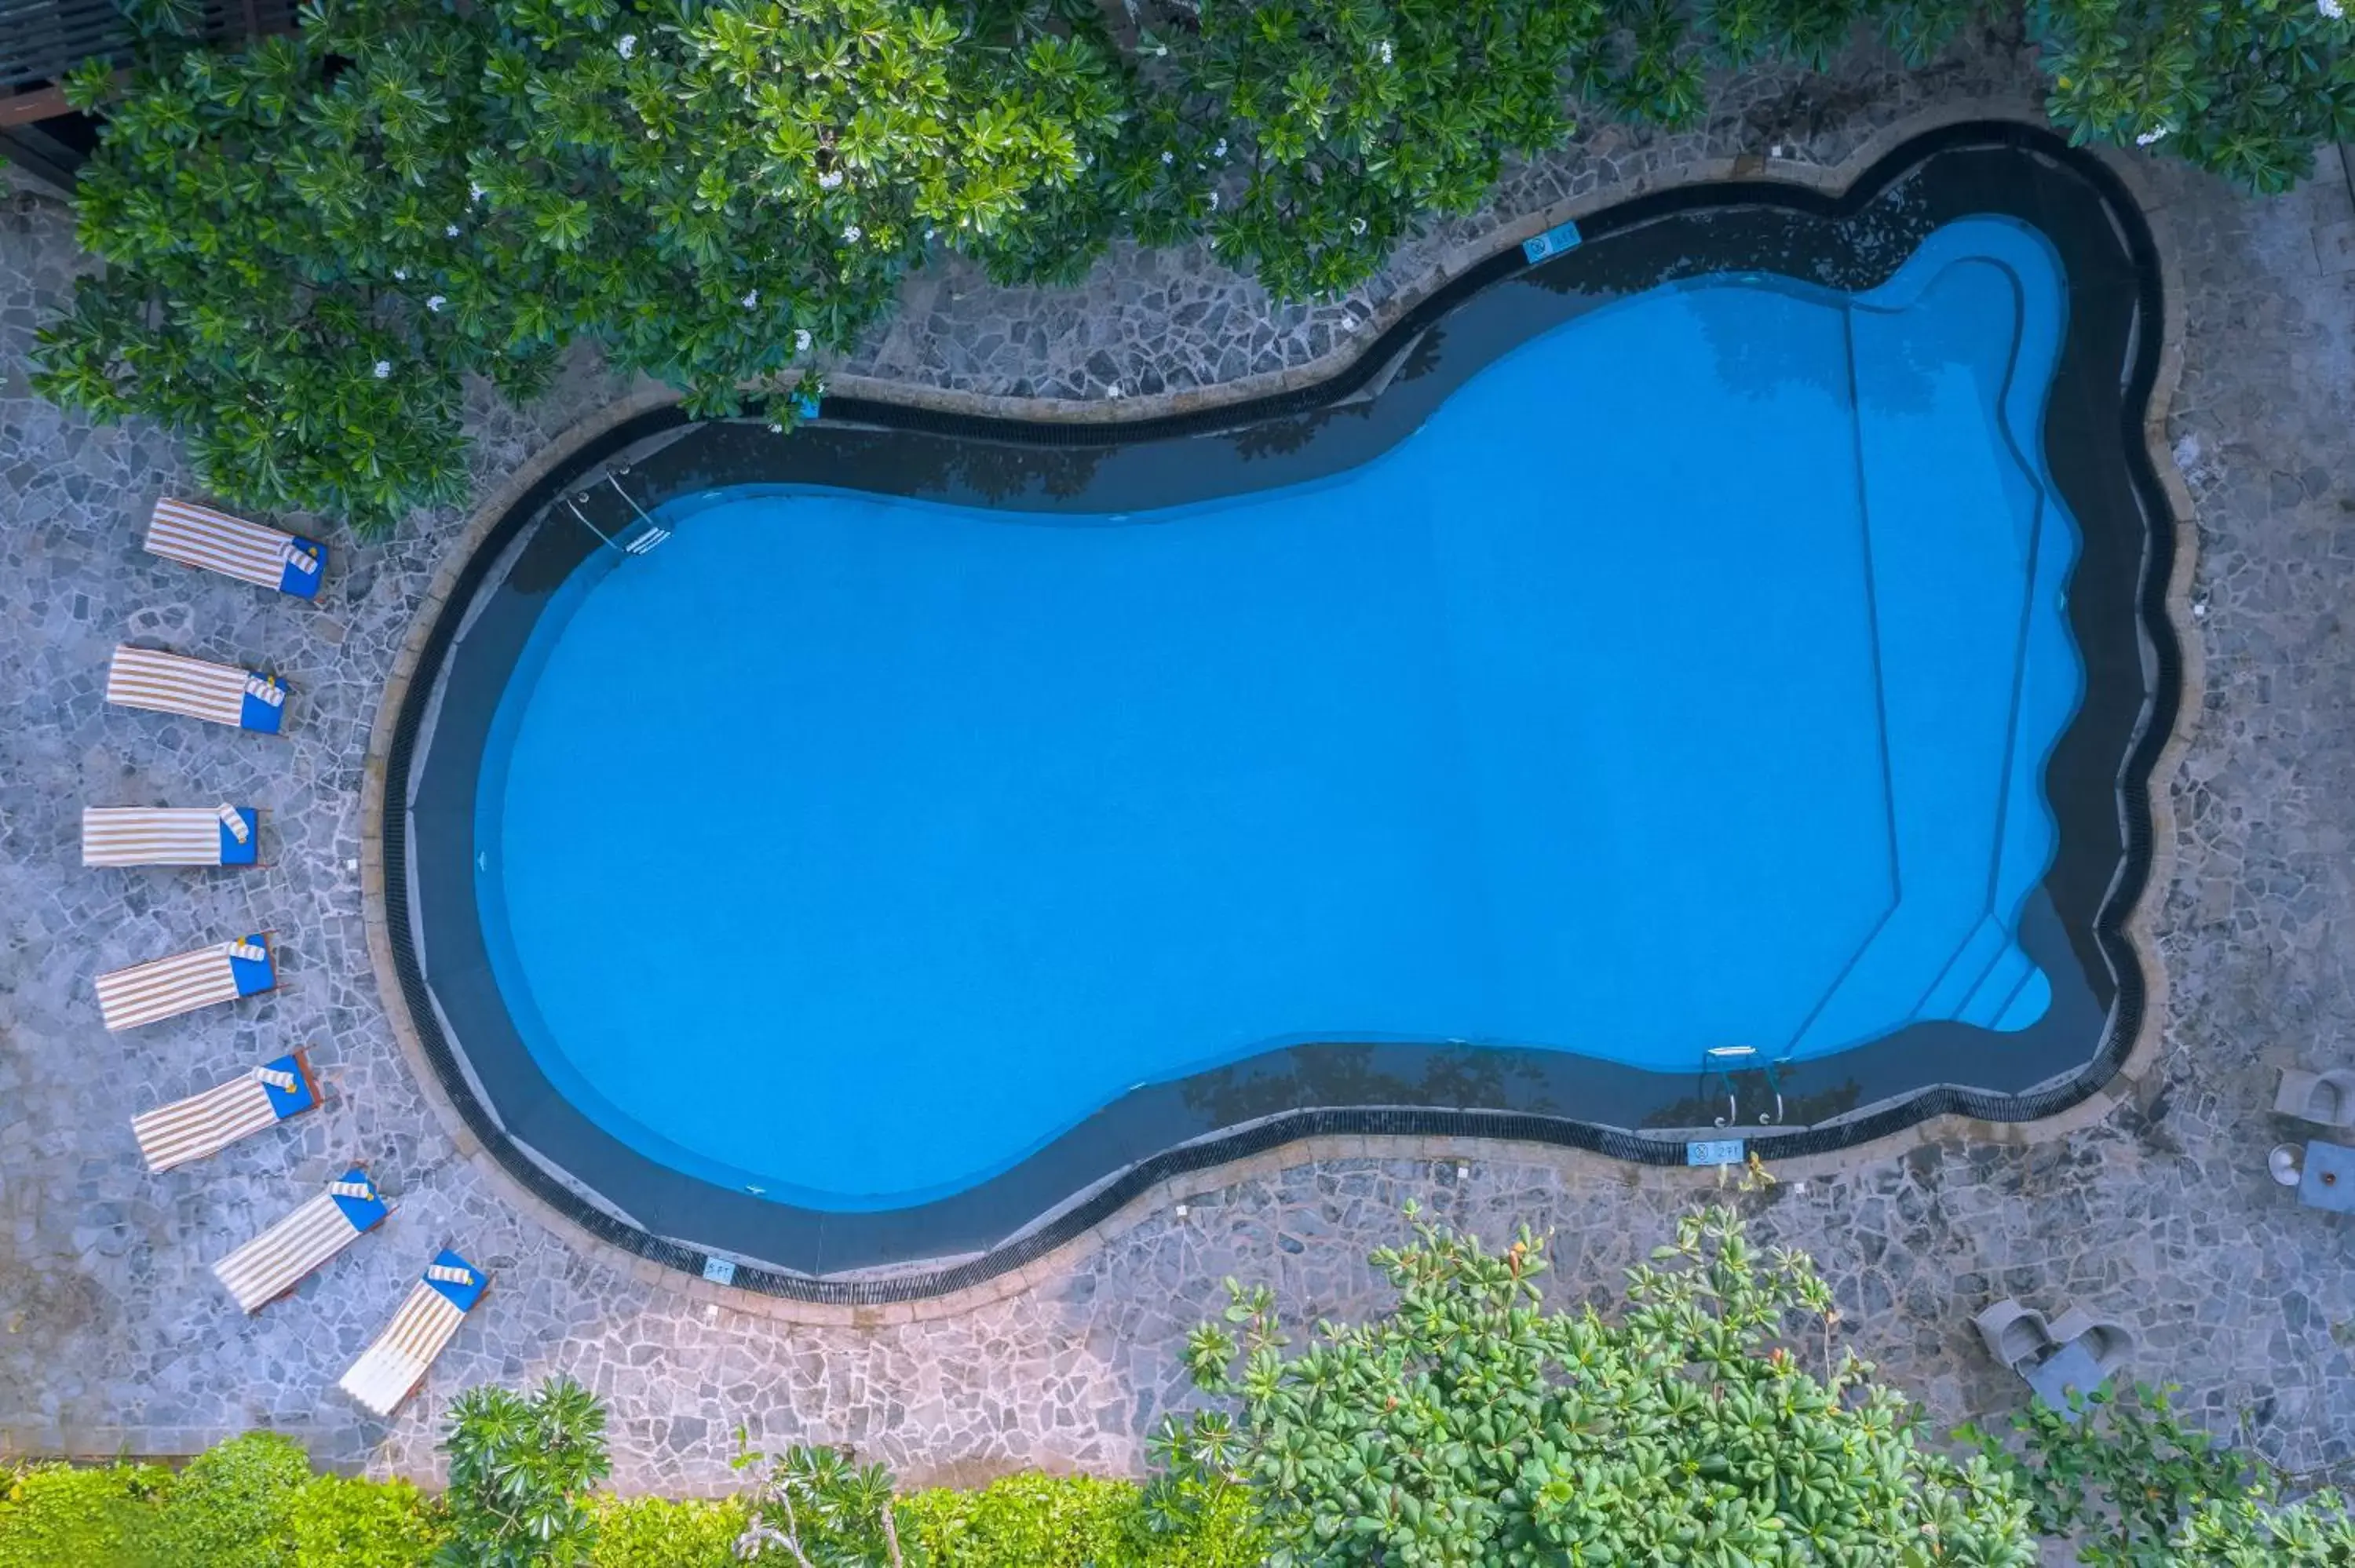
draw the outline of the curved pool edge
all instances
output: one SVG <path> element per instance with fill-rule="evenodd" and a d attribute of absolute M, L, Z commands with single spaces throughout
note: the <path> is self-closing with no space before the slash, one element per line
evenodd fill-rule
<path fill-rule="evenodd" d="M 1683 1145 L 1593 1124 L 1505 1112 L 1368 1109 L 1297 1111 L 1202 1138 L 1126 1167 L 1069 1199 L 992 1249 L 939 1267 L 915 1264 L 856 1275 L 815 1276 L 746 1266 L 726 1288 L 700 1281 L 705 1249 L 644 1233 L 588 1204 L 511 1140 L 473 1091 L 426 1008 L 430 1044 L 411 1000 L 425 995 L 406 923 L 406 890 L 389 900 L 384 810 L 388 778 L 408 773 L 400 731 L 437 627 L 488 565 L 477 549 L 518 506 L 552 495 L 624 449 L 682 423 L 667 388 L 638 389 L 564 432 L 484 503 L 453 540 L 397 657 L 372 731 L 363 782 L 362 865 L 365 925 L 380 991 L 412 1072 L 461 1151 L 508 1198 L 605 1262 L 638 1276 L 805 1320 L 890 1320 L 951 1312 L 1029 1288 L 1063 1255 L 1119 1234 L 1167 1202 L 1269 1169 L 1334 1158 L 1465 1159 L 1501 1141 L 1542 1145 L 1572 1163 L 1603 1157 L 1620 1177 L 1681 1186 L 1696 1180 L 1660 1162 Z M 1945 1137 L 2036 1142 L 2101 1119 L 2142 1085 L 2164 1024 L 2167 983 L 2152 927 L 2172 869 L 2175 829 L 2169 792 L 2200 705 L 2202 660 L 2187 604 L 2195 553 L 2190 501 L 2163 435 L 2180 359 L 2181 298 L 2167 247 L 2150 233 L 2125 236 L 2154 266 L 2163 341 L 2137 354 L 2145 429 L 2135 482 L 2153 489 L 2152 554 L 2169 556 L 2168 581 L 2143 583 L 2144 622 L 2164 670 L 2151 695 L 2151 722 L 2127 758 L 2121 792 L 2134 849 L 2115 897 L 2116 938 L 2126 945 L 2120 1010 L 2140 991 L 2136 1027 L 2083 1066 L 2034 1093 L 2003 1096 L 1933 1086 L 1861 1114 L 1760 1145 L 1789 1172 L 1886 1156 Z M 1859 189 L 1905 144 L 1966 125 L 2079 163 L 2150 231 L 2163 228 L 2162 216 L 2123 156 L 2070 153 L 2021 105 L 1955 104 L 1892 125 L 1833 169 L 1717 158 L 1577 198 L 1496 231 L 1450 259 L 1460 263 L 1367 324 L 1377 331 L 1314 366 L 1223 387 L 1110 406 L 1008 399 L 841 377 L 837 394 L 967 419 L 975 416 L 1088 425 L 1079 440 L 1101 440 L 1107 417 L 1131 430 L 1247 409 L 1253 419 L 1349 398 L 1388 367 L 1421 331 L 1418 316 L 1441 313 L 1489 281 L 1485 271 L 1518 270 L 1509 241 L 1609 207 L 1739 177 L 1760 197 L 1787 189 L 1838 197 Z M 396 842 L 390 870 L 404 876 Z"/>

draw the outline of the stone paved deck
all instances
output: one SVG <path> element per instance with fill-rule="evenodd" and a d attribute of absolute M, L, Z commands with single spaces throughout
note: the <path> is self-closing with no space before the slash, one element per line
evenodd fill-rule
<path fill-rule="evenodd" d="M 609 1398 L 623 1487 L 724 1488 L 730 1431 L 854 1441 L 920 1477 L 973 1477 L 1022 1464 L 1123 1470 L 1179 1383 L 1176 1351 L 1228 1274 L 1273 1278 L 1300 1311 L 1348 1311 L 1375 1298 L 1361 1254 L 1397 1234 L 1406 1199 L 1495 1235 L 1520 1217 L 1556 1232 L 1562 1295 L 1601 1290 L 1662 1235 L 1689 1187 L 1569 1153 L 1497 1146 L 1446 1154 L 1346 1145 L 1199 1183 L 1185 1218 L 1153 1207 L 1101 1248 L 1056 1258 L 1003 1300 L 937 1320 L 794 1326 L 637 1277 L 517 1213 L 448 1140 L 395 1048 L 365 949 L 357 864 L 360 765 L 379 686 L 456 520 L 338 556 L 317 610 L 153 561 L 135 546 L 146 504 L 184 472 L 163 436 L 69 421 L 27 394 L 21 360 L 37 311 L 61 295 L 76 260 L 63 212 L 29 198 L 0 208 L 0 1441 L 45 1450 L 180 1452 L 250 1424 L 293 1430 L 334 1461 L 426 1475 L 442 1404 L 467 1383 L 571 1371 Z M 2083 1130 L 2019 1145 L 1951 1139 L 1775 1190 L 1763 1228 L 1815 1251 L 1835 1280 L 1854 1340 L 1951 1419 L 2017 1399 L 1969 1342 L 1966 1317 L 1993 1294 L 2088 1307 L 2136 1324 L 2147 1342 L 2137 1371 L 2182 1382 L 2211 1420 L 2301 1470 L 2355 1457 L 2355 1225 L 2294 1208 L 2263 1174 L 2275 1065 L 2354 1065 L 2355 653 L 2346 629 L 2355 549 L 2355 213 L 2337 167 L 2290 197 L 2254 203 L 2169 164 L 2148 164 L 2185 285 L 2185 366 L 2169 428 L 2200 503 L 2206 711 L 2174 795 L 2180 841 L 2157 918 L 2173 1016 L 2145 1092 Z M 987 290 L 956 269 L 912 286 L 908 313 L 847 369 L 913 387 L 1092 399 L 1275 376 L 1337 350 L 1472 239 L 1573 195 L 1788 141 L 1800 160 L 1828 164 L 1930 101 L 2018 88 L 2015 68 L 1996 55 L 1910 76 L 1866 60 L 1829 86 L 1756 78 L 1703 132 L 1649 141 L 1617 129 L 1508 178 L 1493 214 L 1418 245 L 1354 305 L 1276 313 L 1201 255 L 1116 258 L 1074 294 Z M 190 1171 L 152 1180 L 139 1171 L 126 1115 L 307 1042 L 334 1097 L 323 1112 Z M 401 1202 L 392 1225 L 254 1322 L 237 1318 L 204 1265 L 357 1156 Z M 389 1425 L 358 1418 L 331 1386 L 435 1245 L 447 1240 L 496 1269 L 499 1282 L 419 1400 Z M 126 634 L 277 667 L 295 686 L 286 742 L 101 709 L 106 651 Z M 94 971 L 257 926 L 282 933 L 286 991 L 115 1039 L 99 1029 L 89 985 Z M 74 862 L 80 806 L 169 798 L 262 805 L 271 869 L 249 874 L 82 872 Z M 477 470 L 488 490 L 559 429 L 622 390 L 584 365 L 533 415 L 479 411 Z"/>

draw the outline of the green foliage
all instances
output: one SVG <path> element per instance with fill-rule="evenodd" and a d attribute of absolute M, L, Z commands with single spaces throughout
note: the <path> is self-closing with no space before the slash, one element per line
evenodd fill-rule
<path fill-rule="evenodd" d="M 1290 1355 L 1268 1291 L 1234 1285 L 1226 1323 L 1199 1329 L 1188 1354 L 1198 1384 L 1234 1406 L 1167 1423 L 1156 1441 L 1176 1477 L 1204 1488 L 1241 1482 L 1257 1491 L 1278 1566 L 1599 1565 L 1668 1560 L 1699 1563 L 1953 1563 L 2025 1568 L 2036 1561 L 2023 1505 L 2004 1473 L 1981 1456 L 1960 1464 L 1919 1446 L 1913 1409 L 1849 1352 L 1832 1349 L 1830 1294 L 1804 1255 L 1781 1249 L 1761 1263 L 1733 1214 L 1716 1208 L 1680 1222 L 1676 1241 L 1630 1274 L 1624 1314 L 1545 1312 L 1538 1303 L 1544 1247 L 1526 1231 L 1501 1255 L 1446 1229 L 1418 1224 L 1414 1245 L 1375 1253 L 1372 1262 L 1401 1292 L 1395 1309 L 1363 1325 L 1320 1324 L 1310 1345 Z"/>
<path fill-rule="evenodd" d="M 155 1466 L 125 1465 L 84 1468 L 48 1463 L 0 1476 L 0 1568 L 75 1568 L 83 1564 L 131 1563 L 144 1561 L 155 1497 L 170 1482 L 169 1473 Z"/>
<path fill-rule="evenodd" d="M 255 1431 L 214 1446 L 190 1462 L 165 1494 L 153 1535 L 153 1553 L 157 1561 L 181 1568 L 298 1568 L 292 1528 L 313 1476 L 305 1451 L 293 1440 L 276 1434 Z"/>
<path fill-rule="evenodd" d="M 405 1481 L 379 1482 L 323 1473 L 310 1478 L 295 1508 L 291 1530 L 292 1561 L 301 1568 L 427 1568 L 449 1533 L 442 1508 Z"/>
<path fill-rule="evenodd" d="M 2073 1541 L 2083 1568 L 2345 1568 L 2355 1562 L 2355 1529 L 2339 1497 L 2328 1493 L 2288 1507 L 2278 1504 L 2278 1479 L 2250 1457 L 2218 1447 L 2209 1435 L 2182 1425 L 2165 1391 L 2139 1385 L 2121 1393 L 2107 1390 L 2073 1399 L 2075 1419 L 2038 1404 L 2013 1420 L 2009 1445 L 1977 1426 L 1960 1432 L 1993 1463 L 2009 1471 L 2040 1535 Z"/>
<path fill-rule="evenodd" d="M 736 1551 L 742 1561 L 791 1564 L 793 1568 L 1257 1568 L 1266 1558 L 1248 1495 L 1233 1487 L 1182 1519 L 1148 1508 L 1144 1491 L 1132 1483 L 1083 1477 L 1012 1476 L 977 1491 L 935 1489 L 896 1497 L 893 1478 L 880 1464 L 858 1465 L 847 1453 L 830 1448 L 794 1447 L 779 1456 L 741 1452 L 736 1465 L 761 1472 Z"/>
<path fill-rule="evenodd" d="M 474 374 L 517 398 L 540 390 L 566 343 L 593 338 L 616 367 L 668 379 L 699 415 L 735 413 L 750 396 L 779 424 L 799 418 L 813 352 L 846 346 L 892 302 L 901 273 L 936 245 L 970 252 L 1000 276 L 1074 273 L 1110 236 L 1113 169 L 1125 132 L 1126 73 L 1097 24 L 993 0 L 930 8 L 892 0 L 504 0 L 453 9 L 432 0 L 315 0 L 300 32 L 232 55 L 157 34 L 124 92 L 101 69 L 76 82 L 76 101 L 107 111 L 102 147 L 80 177 L 80 238 L 108 264 L 41 333 L 36 385 L 46 397 L 105 420 L 144 415 L 182 432 L 204 482 L 233 505 L 336 513 L 367 532 L 466 493 L 462 379 Z"/>
<path fill-rule="evenodd" d="M 1229 1489 L 1209 1506 L 1165 1531 L 1146 1509 L 1141 1489 L 1129 1482 L 1027 1473 L 1007 1478 L 977 1491 L 928 1490 L 905 1498 L 899 1504 L 900 1534 L 933 1568 L 1259 1568 L 1266 1550 L 1253 1526 L 1250 1499 L 1239 1489 Z"/>
<path fill-rule="evenodd" d="M 607 1497 L 596 1501 L 597 1540 L 589 1560 L 591 1568 L 730 1568 L 737 1562 L 732 1546 L 748 1521 L 747 1508 L 739 1500 L 671 1499 L 655 1497 L 622 1499 Z"/>
<path fill-rule="evenodd" d="M 451 1406 L 452 1429 L 442 1446 L 450 1457 L 447 1504 L 452 1530 L 438 1559 L 449 1568 L 564 1568 L 588 1561 L 598 1526 L 586 1494 L 608 1473 L 604 1409 L 592 1394 L 570 1377 L 548 1379 L 528 1399 L 506 1390 L 481 1386 L 463 1392 Z"/>
<path fill-rule="evenodd" d="M 2355 137 L 2355 26 L 2339 0 L 2032 0 L 2028 16 L 2043 69 L 2052 81 L 2047 112 L 2075 139 L 2152 144 L 2261 192 L 2278 192 L 2312 171 L 2314 145 L 2325 139 Z"/>
<path fill-rule="evenodd" d="M 1558 145 L 1572 129 L 1565 103 L 1566 71 L 1573 52 L 1600 44 L 1608 24 L 1601 0 L 1204 0 L 1198 34 L 1175 53 L 1181 90 L 1198 109 L 1186 119 L 1209 129 L 1160 154 L 1173 166 L 1184 158 L 1204 173 L 1212 241 L 1230 264 L 1250 267 L 1273 292 L 1290 299 L 1335 294 L 1364 281 L 1429 215 L 1473 212 L 1498 176 L 1503 158 Z"/>
<path fill-rule="evenodd" d="M 774 1456 L 748 1450 L 741 1431 L 735 1467 L 759 1471 L 746 1525 L 736 1547 L 739 1557 L 748 1562 L 783 1562 L 805 1568 L 908 1568 L 912 1556 L 902 1546 L 898 1530 L 893 1478 L 881 1464 L 859 1465 L 843 1449 L 796 1446 Z M 911 1561 L 921 1568 L 921 1555 Z"/>

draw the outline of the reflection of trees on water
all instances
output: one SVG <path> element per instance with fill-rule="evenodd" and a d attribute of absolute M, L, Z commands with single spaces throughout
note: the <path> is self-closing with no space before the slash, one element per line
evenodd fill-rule
<path fill-rule="evenodd" d="M 1880 286 L 1897 271 L 1939 223 L 1915 178 L 1909 176 L 1845 221 L 1766 205 L 1689 210 L 1608 236 L 1520 275 L 1524 281 L 1556 293 L 1630 297 L 1667 285 L 1705 289 L 1699 281 L 1731 274 L 1764 274 L 1791 281 L 1796 297 L 1816 301 L 1829 313 L 1846 302 L 1816 294 L 1815 288 L 1850 295 Z M 1826 353 L 1818 334 L 1758 331 L 1755 319 L 1724 302 L 1698 298 L 1691 302 L 1725 385 L 1749 397 L 1767 397 L 1792 383 L 1810 385 L 1843 404 L 1851 397 L 1845 353 Z M 1886 386 L 1876 380 L 1875 400 L 1909 410 L 1927 406 L 1930 381 L 1918 343 L 1909 335 Z"/>
<path fill-rule="evenodd" d="M 1181 1085 L 1185 1105 L 1214 1125 L 1231 1125 L 1297 1109 L 1393 1106 L 1431 1106 L 1550 1112 L 1542 1076 L 1532 1065 L 1513 1060 L 1527 1054 L 1488 1048 L 1355 1044 L 1317 1044 L 1292 1048 L 1188 1078 Z"/>
<path fill-rule="evenodd" d="M 1268 419 L 1242 427 L 1231 435 L 1232 450 L 1242 461 L 1290 455 L 1303 450 L 1318 434 L 1334 410 L 1323 409 L 1305 414 Z"/>

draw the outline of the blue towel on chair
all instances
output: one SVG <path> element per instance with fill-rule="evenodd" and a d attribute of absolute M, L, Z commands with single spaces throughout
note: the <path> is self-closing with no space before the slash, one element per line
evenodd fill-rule
<path fill-rule="evenodd" d="M 259 959 L 247 959 L 232 955 L 229 960 L 239 996 L 250 996 L 274 989 L 274 962 L 269 952 L 267 938 L 265 934 L 251 934 L 242 939 L 246 943 L 261 948 L 264 956 Z"/>
<path fill-rule="evenodd" d="M 293 537 L 282 566 L 279 588 L 282 592 L 308 599 L 315 598 L 325 571 L 326 554 L 325 545 L 298 535 Z M 304 569 L 306 559 L 310 569 Z"/>
<path fill-rule="evenodd" d="M 219 826 L 220 863 L 225 866 L 250 865 L 257 863 L 258 845 L 258 813 L 254 808 L 235 808 L 245 827 L 247 835 L 241 843 L 226 822 Z"/>

